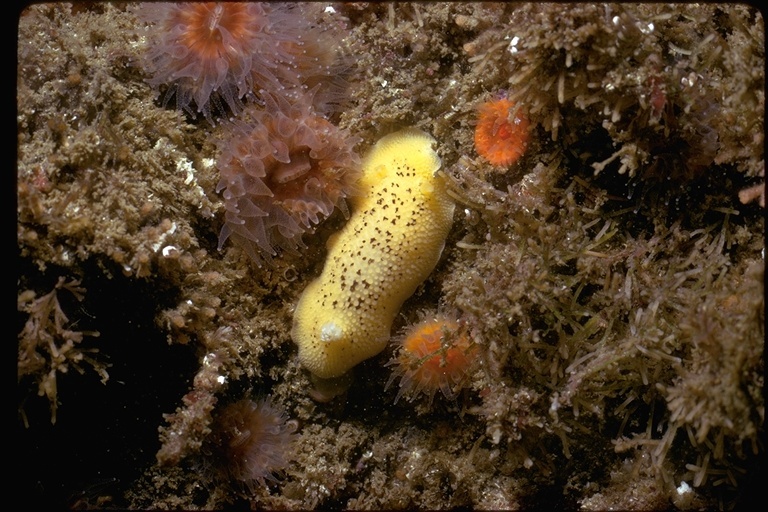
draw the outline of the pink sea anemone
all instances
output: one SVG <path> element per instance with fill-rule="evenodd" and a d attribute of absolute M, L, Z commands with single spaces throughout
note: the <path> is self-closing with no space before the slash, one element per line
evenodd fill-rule
<path fill-rule="evenodd" d="M 298 96 L 317 82 L 317 77 L 326 77 L 329 91 L 340 88 L 344 81 L 333 78 L 338 70 L 334 47 L 339 37 L 331 37 L 333 30 L 321 28 L 311 18 L 319 15 L 319 8 L 280 3 L 209 2 L 205 3 L 144 3 L 138 12 L 141 18 L 151 24 L 148 34 L 149 47 L 144 66 L 152 77 L 147 82 L 158 91 L 162 85 L 168 86 L 162 101 L 166 104 L 175 96 L 176 107 L 195 117 L 200 112 L 210 121 L 228 108 L 235 115 L 243 111 L 245 98 L 260 97 L 263 91 L 281 95 Z M 325 90 L 317 99 L 327 98 Z"/>
<path fill-rule="evenodd" d="M 220 156 L 217 163 L 221 176 L 216 192 L 223 192 L 226 210 L 225 223 L 219 236 L 219 250 L 229 237 L 240 245 L 258 265 L 276 255 L 276 248 L 294 252 L 303 245 L 302 233 L 310 232 L 337 207 L 347 214 L 345 198 L 352 194 L 360 172 L 360 159 L 352 148 L 361 140 L 338 128 L 316 113 L 312 105 L 314 89 L 301 100 L 292 102 L 281 96 L 264 95 L 265 109 L 249 108 L 247 112 L 249 120 L 237 120 L 227 127 L 227 133 L 219 146 Z"/>
<path fill-rule="evenodd" d="M 258 485 L 263 486 L 269 481 L 277 481 L 274 474 L 286 467 L 290 458 L 295 437 L 295 427 L 283 412 L 267 399 L 257 402 L 247 399 L 243 399 L 222 408 L 214 420 L 209 440 L 204 451 L 210 455 L 215 476 L 230 480 L 252 490 Z"/>

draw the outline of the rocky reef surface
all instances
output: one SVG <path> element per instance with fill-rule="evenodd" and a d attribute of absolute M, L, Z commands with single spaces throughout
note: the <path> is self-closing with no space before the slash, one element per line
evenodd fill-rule
<path fill-rule="evenodd" d="M 158 35 L 139 4 L 75 2 L 30 5 L 18 22 L 16 207 L 17 221 L 18 432 L 24 504 L 74 508 L 195 509 L 247 508 L 286 509 L 702 510 L 734 509 L 758 493 L 764 479 L 764 158 L 765 34 L 762 13 L 744 4 L 327 3 L 300 12 L 334 46 L 331 55 L 313 49 L 343 81 L 311 111 L 345 138 L 361 156 L 384 134 L 412 125 L 431 134 L 458 208 L 439 266 L 403 307 L 392 329 L 396 337 L 430 314 L 450 320 L 471 344 L 472 364 L 450 393 L 415 392 L 396 402 L 398 384 L 388 386 L 397 344 L 359 365 L 340 391 L 319 390 L 299 361 L 290 335 L 293 309 L 304 288 L 322 269 L 328 238 L 346 222 L 342 196 L 289 243 L 280 243 L 270 261 L 255 260 L 241 244 L 219 241 L 228 206 L 220 189 L 219 160 L 232 134 L 225 117 L 265 106 L 257 94 L 225 102 L 199 116 L 164 99 L 169 85 L 154 85 L 146 54 Z M 510 99 L 529 122 L 525 153 L 511 165 L 494 165 L 474 147 L 474 132 L 483 103 Z M 344 149 L 344 162 L 354 164 L 356 157 Z M 280 46 L 294 43 L 279 32 Z"/>

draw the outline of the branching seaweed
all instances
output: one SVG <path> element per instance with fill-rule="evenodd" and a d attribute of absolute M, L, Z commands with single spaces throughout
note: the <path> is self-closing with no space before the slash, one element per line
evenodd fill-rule
<path fill-rule="evenodd" d="M 103 385 L 110 378 L 106 369 L 109 365 L 89 355 L 98 352 L 98 348 L 84 348 L 80 346 L 85 336 L 98 337 L 99 332 L 86 330 L 80 331 L 74 329 L 76 322 L 71 322 L 62 309 L 58 294 L 59 290 L 67 290 L 79 303 L 83 300 L 86 289 L 80 286 L 81 280 L 68 280 L 60 276 L 53 290 L 44 296 L 37 298 L 32 290 L 25 290 L 18 295 L 18 310 L 28 313 L 29 317 L 18 337 L 18 381 L 33 379 L 37 384 L 39 396 L 46 396 L 50 402 L 51 422 L 55 424 L 58 405 L 57 392 L 57 375 L 67 373 L 71 367 L 81 374 L 86 373 L 82 363 L 89 364 L 99 376 Z M 22 407 L 20 413 L 26 427 L 28 423 Z"/>

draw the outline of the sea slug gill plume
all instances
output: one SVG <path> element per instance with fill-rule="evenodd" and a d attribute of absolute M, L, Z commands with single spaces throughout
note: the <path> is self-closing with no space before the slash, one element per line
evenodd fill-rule
<path fill-rule="evenodd" d="M 223 192 L 226 211 L 225 222 L 220 234 L 219 250 L 230 237 L 259 265 L 264 261 L 271 263 L 277 248 L 294 252 L 304 246 L 301 235 L 310 232 L 337 207 L 348 216 L 346 200 L 355 190 L 360 171 L 360 159 L 352 148 L 361 140 L 338 128 L 316 113 L 311 105 L 313 91 L 294 103 L 281 96 L 264 95 L 265 109 L 251 107 L 244 113 L 249 120 L 236 120 L 226 126 L 225 136 L 219 145 L 220 154 L 217 163 L 221 176 L 216 192 Z"/>
<path fill-rule="evenodd" d="M 316 378 L 330 379 L 342 376 L 359 363 L 379 353 L 388 343 L 392 323 L 402 304 L 431 273 L 439 259 L 452 224 L 455 205 L 449 196 L 442 176 L 437 174 L 441 162 L 433 148 L 435 140 L 425 132 L 411 127 L 381 138 L 364 159 L 359 195 L 352 199 L 352 216 L 343 229 L 329 240 L 327 260 L 320 276 L 308 285 L 297 304 L 294 314 L 292 337 L 298 348 L 300 361 Z"/>

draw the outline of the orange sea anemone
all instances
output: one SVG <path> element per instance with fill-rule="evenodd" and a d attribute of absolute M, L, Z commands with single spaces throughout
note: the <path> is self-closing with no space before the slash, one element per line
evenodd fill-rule
<path fill-rule="evenodd" d="M 395 367 L 386 386 L 387 389 L 396 379 L 400 378 L 399 389 L 395 400 L 395 404 L 404 395 L 412 402 L 421 392 L 428 396 L 430 405 L 438 389 L 449 400 L 455 399 L 457 391 L 466 383 L 477 360 L 478 347 L 471 342 L 466 334 L 461 330 L 458 322 L 439 315 L 422 321 L 410 327 L 399 340 L 401 345 L 398 354 L 386 365 Z"/>
<path fill-rule="evenodd" d="M 509 99 L 502 98 L 497 100 L 484 103 L 479 107 L 479 116 L 474 135 L 475 146 L 478 153 L 493 165 L 498 166 L 508 167 L 517 161 L 526 150 L 529 136 L 528 132 L 529 122 L 524 113 Z"/>

